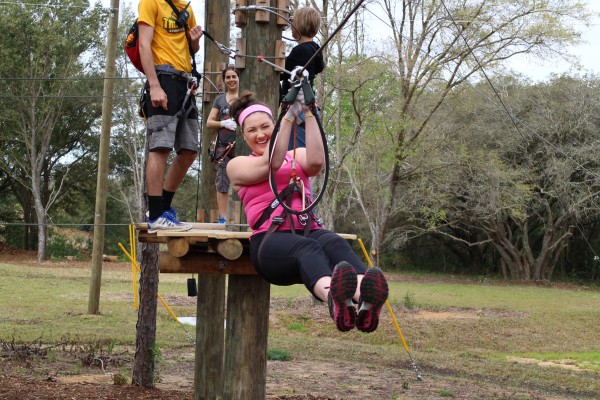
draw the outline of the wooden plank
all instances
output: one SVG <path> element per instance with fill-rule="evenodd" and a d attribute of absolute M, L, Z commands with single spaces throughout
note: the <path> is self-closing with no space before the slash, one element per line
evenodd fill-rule
<path fill-rule="evenodd" d="M 276 22 L 277 25 L 282 27 L 285 29 L 288 25 L 287 19 L 289 19 L 289 11 L 290 9 L 289 0 L 277 0 L 277 8 L 279 8 L 278 15 Z M 283 10 L 287 10 L 287 12 L 285 11 L 281 11 Z"/>
<path fill-rule="evenodd" d="M 257 10 L 255 13 L 255 22 L 264 23 L 268 23 L 270 20 L 270 13 L 266 11 L 262 10 Z M 258 6 L 265 7 L 269 7 L 270 5 L 270 1 L 268 0 L 256 0 L 256 5 Z"/>
<path fill-rule="evenodd" d="M 225 332 L 225 355 L 223 371 L 224 386 L 223 393 L 223 399 L 231 400 L 244 399 L 265 399 L 267 359 L 266 361 L 268 329 L 270 286 L 265 280 L 258 276 L 230 276 L 228 281 L 227 300 L 227 324 Z"/>
<path fill-rule="evenodd" d="M 222 230 L 216 230 L 192 229 L 188 231 L 179 232 L 165 231 L 159 231 L 155 234 L 160 237 L 189 237 L 191 238 L 202 237 L 218 239 L 249 239 L 251 232 L 233 232 Z M 225 224 L 217 224 L 223 226 L 223 230 L 225 228 Z"/>
<path fill-rule="evenodd" d="M 225 230 L 224 224 L 202 222 L 186 222 L 191 225 L 193 230 Z M 147 231 L 148 227 L 147 223 L 136 223 L 136 229 L 140 231 Z M 163 233 L 165 231 L 160 231 Z M 169 232 L 173 231 L 166 231 Z"/>
<path fill-rule="evenodd" d="M 159 237 L 155 234 L 148 234 L 147 231 L 139 231 L 138 234 L 138 240 L 143 243 L 166 243 L 167 239 L 167 237 Z"/>
<path fill-rule="evenodd" d="M 193 228 L 188 231 L 179 232 L 175 231 L 158 231 L 152 234 L 148 234 L 146 228 L 145 228 L 139 232 L 139 237 L 141 242 L 153 242 L 166 243 L 166 239 L 152 240 L 152 238 L 183 237 L 191 238 L 201 242 L 206 240 L 207 238 L 226 239 L 249 239 L 252 233 L 249 231 L 238 232 L 226 230 L 227 226 L 226 224 L 200 223 L 192 223 Z M 337 233 L 339 236 L 347 240 L 354 240 L 358 239 L 356 234 Z M 189 242 L 193 244 L 193 240 Z"/>
<path fill-rule="evenodd" d="M 202 98 L 204 103 L 210 103 L 212 99 L 211 96 L 211 92 L 212 88 L 208 79 L 204 79 L 203 86 L 203 94 Z M 204 74 L 208 74 L 212 72 L 212 63 L 207 61 L 204 64 Z"/>
<path fill-rule="evenodd" d="M 186 273 L 209 274 L 251 275 L 257 275 L 250 258 L 249 254 L 242 254 L 237 260 L 228 260 L 216 253 L 199 253 L 189 252 L 185 257 L 174 257 L 166 251 L 162 251 L 160 255 L 159 265 L 161 273 Z"/>
<path fill-rule="evenodd" d="M 240 28 L 245 26 L 247 23 L 247 11 L 237 10 L 234 13 L 235 19 L 235 23 L 236 27 Z M 244 7 L 247 6 L 247 0 L 237 0 L 236 3 L 236 8 Z"/>
<path fill-rule="evenodd" d="M 284 70 L 285 68 L 285 62 L 286 54 L 285 56 L 286 51 L 285 42 L 282 40 L 277 40 L 275 44 L 275 53 L 274 51 L 275 57 L 274 63 L 278 68 L 274 67 L 274 68 L 276 72 L 280 72 Z"/>

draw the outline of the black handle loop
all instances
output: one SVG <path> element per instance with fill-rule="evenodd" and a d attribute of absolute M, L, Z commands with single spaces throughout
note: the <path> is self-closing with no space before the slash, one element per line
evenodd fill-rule
<path fill-rule="evenodd" d="M 296 215 L 306 214 L 313 210 L 323 197 L 327 184 L 329 173 L 329 155 L 326 137 L 320 118 L 315 101 L 315 97 L 307 78 L 303 77 L 300 85 L 292 86 L 282 101 L 278 118 L 269 143 L 269 182 L 271 190 L 279 203 L 287 212 Z M 284 202 L 282 197 L 277 189 L 275 178 L 275 173 L 271 167 L 271 159 L 273 150 L 283 117 L 295 100 L 301 87 L 305 98 L 305 104 L 308 106 L 317 122 L 320 132 L 323 145 L 325 160 L 325 167 L 323 184 L 321 189 L 309 206 L 301 210 L 294 210 Z"/>

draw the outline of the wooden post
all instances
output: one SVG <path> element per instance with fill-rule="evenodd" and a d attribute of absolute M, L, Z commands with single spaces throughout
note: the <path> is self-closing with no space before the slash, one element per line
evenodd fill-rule
<path fill-rule="evenodd" d="M 209 222 L 212 223 L 214 223 L 218 221 L 219 215 L 219 211 L 216 209 L 211 209 L 210 212 L 210 218 Z"/>
<path fill-rule="evenodd" d="M 279 69 L 274 69 L 277 71 L 283 71 L 285 68 L 286 46 L 284 41 L 282 40 L 278 40 L 276 41 L 275 50 L 275 57 L 274 64 L 281 68 Z"/>
<path fill-rule="evenodd" d="M 205 210 L 203 209 L 197 209 L 196 221 L 200 223 L 206 222 L 205 221 Z"/>
<path fill-rule="evenodd" d="M 214 130 L 210 130 L 206 128 L 206 123 L 209 114 L 212 108 L 212 101 L 210 102 L 203 102 L 204 106 L 202 112 L 201 159 L 202 167 L 200 175 L 201 182 L 200 189 L 200 208 L 211 209 L 216 207 L 215 169 L 207 150 L 216 133 Z M 230 42 L 230 6 L 229 0 L 212 0 L 205 2 L 205 21 L 202 27 L 208 32 L 220 43 L 227 44 Z M 211 64 L 211 69 L 216 69 L 220 66 L 228 62 L 228 55 L 222 54 L 219 49 L 205 37 L 204 54 L 204 61 Z M 211 71 L 205 71 L 206 78 L 214 80 L 216 75 L 206 73 Z M 214 87 L 209 84 L 208 87 L 210 91 L 215 91 Z M 217 96 L 211 96 L 212 100 Z"/>
<path fill-rule="evenodd" d="M 194 387 L 195 400 L 210 399 L 218 399 L 222 398 L 224 335 L 225 297 L 225 274 L 209 275 L 199 275 L 196 318 L 196 335 Z"/>
<path fill-rule="evenodd" d="M 231 400 L 242 399 L 266 399 L 266 371 L 267 363 L 266 356 L 268 328 L 270 286 L 261 276 L 229 275 L 227 295 L 227 310 L 226 343 L 227 349 L 224 362 L 224 382 L 223 399 Z"/>
<path fill-rule="evenodd" d="M 275 113 L 278 109 L 279 91 L 279 82 L 280 72 L 276 71 L 270 66 L 266 64 L 258 62 L 255 58 L 247 58 L 245 68 L 240 74 L 240 93 L 245 90 L 249 90 L 255 93 L 257 99 L 267 104 Z M 276 24 L 276 16 L 270 13 L 266 13 L 270 16 L 268 22 L 256 23 L 254 16 L 250 15 L 248 19 L 248 23 L 242 29 L 242 37 L 246 43 L 246 49 L 245 54 L 252 55 L 262 55 L 266 57 L 275 57 L 274 53 L 276 46 L 276 41 L 281 39 L 281 30 Z M 238 137 L 236 143 L 236 154 L 246 155 L 249 154 L 249 150 L 242 137 Z"/>
<path fill-rule="evenodd" d="M 107 39 L 105 78 L 103 90 L 102 113 L 100 140 L 95 207 L 91 277 L 88 302 L 88 314 L 99 314 L 99 308 L 102 268 L 104 246 L 106 209 L 107 197 L 110 137 L 112 113 L 115 70 L 118 21 L 119 0 L 112 0 L 110 12 Z"/>
<path fill-rule="evenodd" d="M 224 399 L 264 399 L 266 394 L 266 359 L 270 288 L 269 283 L 259 276 L 230 276 L 228 286 L 226 341 L 227 345 L 224 364 Z M 240 93 L 247 89 L 254 92 L 257 99 L 268 105 L 275 115 L 278 109 L 280 73 L 275 71 L 272 67 L 253 58 L 247 58 L 244 70 L 240 74 Z M 248 22 L 242 29 L 242 36 L 246 42 L 246 54 L 275 57 L 276 40 L 281 40 L 281 30 L 276 23 L 276 17 L 269 13 L 267 20 L 259 23 L 255 21 L 256 16 L 249 16 Z M 248 155 L 250 150 L 239 132 L 236 144 L 236 153 L 240 155 Z M 253 360 L 253 364 L 249 365 L 246 360 Z"/>
<path fill-rule="evenodd" d="M 194 386 L 194 400 L 221 398 L 223 389 L 222 384 L 223 367 L 225 288 L 225 275 L 203 275 L 199 278 L 198 287 Z M 215 171 L 207 150 L 216 132 L 206 129 L 206 122 L 212 107 L 212 102 L 203 102 L 201 146 L 201 164 L 202 162 L 200 193 L 200 204 L 203 209 L 212 209 L 216 204 Z M 203 26 L 206 31 L 210 32 L 216 41 L 226 44 L 230 42 L 230 13 L 222 10 L 230 10 L 230 0 L 212 0 L 205 2 L 205 21 Z M 204 60 L 215 66 L 228 62 L 228 56 L 221 53 L 217 47 L 205 39 L 204 54 Z M 209 84 L 210 92 L 215 89 Z M 214 79 L 214 75 L 210 75 L 208 79 Z"/>

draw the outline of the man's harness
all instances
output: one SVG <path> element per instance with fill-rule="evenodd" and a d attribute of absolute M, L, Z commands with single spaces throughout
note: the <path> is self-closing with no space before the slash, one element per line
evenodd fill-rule
<path fill-rule="evenodd" d="M 156 65 L 155 68 L 157 75 L 170 75 L 177 79 L 187 81 L 187 90 L 180 109 L 163 124 L 157 128 L 153 128 L 151 132 L 156 132 L 165 128 L 173 122 L 173 121 L 183 119 L 185 120 L 192 110 L 197 110 L 196 104 L 191 97 L 192 92 L 197 88 L 197 78 L 192 74 L 183 72 L 176 69 L 169 65 Z M 149 93 L 147 80 L 143 90 Z"/>

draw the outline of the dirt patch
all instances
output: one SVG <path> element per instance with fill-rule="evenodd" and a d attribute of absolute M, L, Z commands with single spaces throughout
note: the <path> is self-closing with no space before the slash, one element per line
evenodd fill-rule
<path fill-rule="evenodd" d="M 508 357 L 507 360 L 511 362 L 514 362 L 526 364 L 535 364 L 542 367 L 556 367 L 569 370 L 578 371 L 583 371 L 584 369 L 575 364 L 575 360 L 570 359 L 566 359 L 549 361 L 544 361 L 532 358 L 518 357 Z"/>
<path fill-rule="evenodd" d="M 433 321 L 448 320 L 473 320 L 485 317 L 498 318 L 509 318 L 513 319 L 518 318 L 524 318 L 527 314 L 523 312 L 510 312 L 485 309 L 450 309 L 446 311 L 439 311 L 417 310 L 411 314 L 414 318 Z"/>
<path fill-rule="evenodd" d="M 476 312 L 436 312 L 424 311 L 420 311 L 415 314 L 416 318 L 420 318 L 430 320 L 435 320 L 458 319 L 478 319 L 479 317 Z"/>

